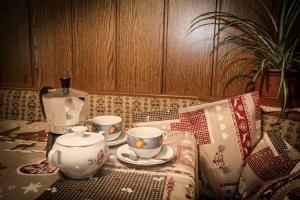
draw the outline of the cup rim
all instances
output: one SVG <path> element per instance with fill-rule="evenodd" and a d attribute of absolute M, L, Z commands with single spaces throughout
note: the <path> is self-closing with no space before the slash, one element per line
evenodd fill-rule
<path fill-rule="evenodd" d="M 136 128 L 132 128 L 127 131 L 127 134 L 133 137 L 139 138 L 148 139 L 154 138 L 162 136 L 164 131 L 163 131 L 160 129 L 152 127 L 134 127 Z M 149 135 L 141 137 L 134 134 L 133 131 L 135 131 L 139 129 L 144 129 L 151 130 L 151 129 L 156 132 L 159 132 L 159 134 L 155 135 Z M 142 130 L 141 131 L 142 133 Z"/>
<path fill-rule="evenodd" d="M 99 116 L 92 118 L 92 122 L 98 125 L 112 125 L 117 124 L 122 122 L 122 118 L 118 116 L 110 115 L 101 115 L 103 116 Z"/>

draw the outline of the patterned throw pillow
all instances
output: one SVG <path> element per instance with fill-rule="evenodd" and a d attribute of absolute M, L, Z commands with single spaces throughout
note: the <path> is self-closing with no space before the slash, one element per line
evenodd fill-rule
<path fill-rule="evenodd" d="M 180 123 L 171 124 L 171 129 L 193 132 L 197 136 L 199 147 L 199 158 L 201 177 L 203 185 L 203 194 L 218 198 L 231 198 L 236 192 L 239 180 L 246 157 L 261 137 L 261 125 L 259 103 L 259 96 L 257 92 L 253 92 L 219 101 L 201 105 L 179 109 Z"/>
<path fill-rule="evenodd" d="M 264 133 L 264 136 L 251 153 L 246 159 L 246 164 L 244 168 L 240 179 L 239 188 L 239 192 L 242 198 L 246 198 L 256 193 L 265 182 L 281 177 L 291 174 L 300 170 L 300 153 L 295 149 L 290 146 L 278 133 L 269 131 Z"/>

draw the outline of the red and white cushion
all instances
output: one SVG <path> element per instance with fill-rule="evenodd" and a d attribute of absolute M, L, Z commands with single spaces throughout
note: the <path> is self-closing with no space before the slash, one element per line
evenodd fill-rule
<path fill-rule="evenodd" d="M 257 92 L 253 92 L 219 101 L 202 105 L 184 108 L 179 109 L 180 123 L 175 123 L 171 124 L 171 129 L 193 132 L 197 138 L 199 146 L 199 154 L 201 177 L 204 184 L 204 193 L 219 198 L 231 197 L 235 193 L 246 157 L 261 137 L 261 124 L 259 104 L 259 96 Z"/>
<path fill-rule="evenodd" d="M 246 164 L 244 168 L 240 179 L 239 188 L 239 192 L 242 197 L 245 198 L 250 196 L 257 192 L 260 187 L 266 182 L 295 172 L 300 170 L 300 155 L 298 151 L 290 146 L 282 137 L 279 133 L 268 131 L 264 135 L 261 141 L 257 145 L 251 154 L 246 158 Z"/>

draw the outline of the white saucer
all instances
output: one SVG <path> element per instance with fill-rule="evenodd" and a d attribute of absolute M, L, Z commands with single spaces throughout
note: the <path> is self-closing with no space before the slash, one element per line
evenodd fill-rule
<path fill-rule="evenodd" d="M 127 140 L 127 135 L 125 131 L 122 131 L 122 132 L 118 138 L 112 141 L 109 141 L 107 142 L 109 146 L 114 146 L 122 144 L 126 142 Z"/>
<path fill-rule="evenodd" d="M 161 152 L 155 157 L 159 158 L 160 157 L 165 159 L 163 160 L 153 158 L 145 159 L 143 159 L 140 158 L 136 161 L 132 160 L 129 158 L 122 156 L 122 153 L 130 153 L 128 144 L 124 144 L 117 149 L 116 154 L 117 158 L 124 162 L 136 165 L 143 166 L 149 166 L 161 164 L 167 162 L 171 160 L 175 157 L 175 152 L 173 148 L 168 145 L 163 145 Z M 166 160 L 165 160 L 166 157 L 168 159 Z"/>

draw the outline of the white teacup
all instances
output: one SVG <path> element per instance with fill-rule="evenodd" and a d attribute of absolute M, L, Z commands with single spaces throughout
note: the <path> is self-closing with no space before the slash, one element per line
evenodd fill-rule
<path fill-rule="evenodd" d="M 137 127 L 131 129 L 127 131 L 127 142 L 129 146 L 138 157 L 143 158 L 151 158 L 159 154 L 162 148 L 163 143 L 167 138 L 167 133 L 159 129 L 151 127 Z"/>
<path fill-rule="evenodd" d="M 92 123 L 92 132 L 97 132 L 95 133 L 103 132 L 104 138 L 105 136 L 106 141 L 112 141 L 118 138 L 120 135 L 122 131 L 122 118 L 121 118 L 117 116 L 104 115 L 102 116 L 95 117 L 88 121 Z"/>

